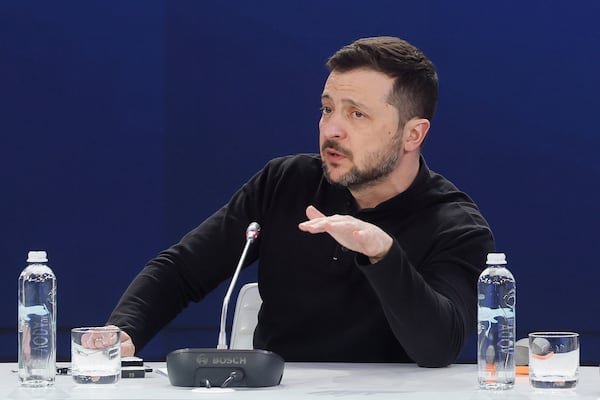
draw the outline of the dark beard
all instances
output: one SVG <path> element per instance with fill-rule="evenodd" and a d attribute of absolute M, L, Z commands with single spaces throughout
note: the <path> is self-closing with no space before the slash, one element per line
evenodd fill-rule
<path fill-rule="evenodd" d="M 329 183 L 338 186 L 345 187 L 352 190 L 361 190 L 376 185 L 382 181 L 392 173 L 400 161 L 401 143 L 400 136 L 396 135 L 388 148 L 377 152 L 369 153 L 366 160 L 367 167 L 361 170 L 354 165 L 350 170 L 341 176 L 337 182 L 331 179 L 326 163 L 323 161 L 322 166 L 324 175 Z M 323 144 L 322 151 L 329 147 L 342 154 L 351 160 L 353 159 L 352 153 L 342 148 L 334 141 L 327 140 Z"/>

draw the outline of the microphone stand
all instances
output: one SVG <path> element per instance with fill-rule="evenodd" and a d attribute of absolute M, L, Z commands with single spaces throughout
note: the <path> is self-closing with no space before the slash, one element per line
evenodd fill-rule
<path fill-rule="evenodd" d="M 247 252 L 253 242 L 257 238 L 260 231 L 260 226 L 255 221 L 248 226 L 246 233 L 246 242 L 244 248 L 225 296 L 222 307 L 219 338 L 217 349 L 227 349 L 226 326 L 227 312 L 230 298 L 238 278 L 247 254 Z"/>
<path fill-rule="evenodd" d="M 278 354 L 269 351 L 256 349 L 250 350 L 240 350 L 228 349 L 226 335 L 226 324 L 228 304 L 250 246 L 256 239 L 260 231 L 259 223 L 251 222 L 246 231 L 246 243 L 225 296 L 222 308 L 219 338 L 216 349 L 209 349 L 189 348 L 176 350 L 168 354 L 166 359 L 168 375 L 171 384 L 175 386 L 194 387 L 199 387 L 203 386 L 209 388 L 214 386 L 227 387 L 260 387 L 275 386 L 279 384 L 283 375 L 284 361 Z"/>

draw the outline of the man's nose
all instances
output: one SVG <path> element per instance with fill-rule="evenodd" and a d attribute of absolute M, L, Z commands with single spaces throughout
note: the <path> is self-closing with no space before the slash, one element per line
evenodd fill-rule
<path fill-rule="evenodd" d="M 319 125 L 321 133 L 325 138 L 330 139 L 342 139 L 346 137 L 347 133 L 346 125 L 341 119 L 334 115 L 329 115 L 328 118 L 322 118 Z"/>

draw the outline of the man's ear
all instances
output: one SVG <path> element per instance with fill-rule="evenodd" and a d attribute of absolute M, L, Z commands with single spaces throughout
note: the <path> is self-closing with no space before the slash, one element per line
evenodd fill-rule
<path fill-rule="evenodd" d="M 430 121 L 426 119 L 414 118 L 406 123 L 404 127 L 403 133 L 404 141 L 404 148 L 406 152 L 410 152 L 414 151 L 419 150 L 429 130 L 430 126 Z"/>

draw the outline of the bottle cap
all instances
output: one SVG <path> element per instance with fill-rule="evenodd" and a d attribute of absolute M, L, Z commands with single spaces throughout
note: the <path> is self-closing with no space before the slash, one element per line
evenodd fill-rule
<path fill-rule="evenodd" d="M 46 251 L 29 251 L 28 254 L 27 262 L 34 263 L 48 262 L 47 261 L 47 255 Z"/>
<path fill-rule="evenodd" d="M 507 264 L 505 253 L 488 253 L 487 258 L 486 264 L 491 265 L 498 265 Z"/>

